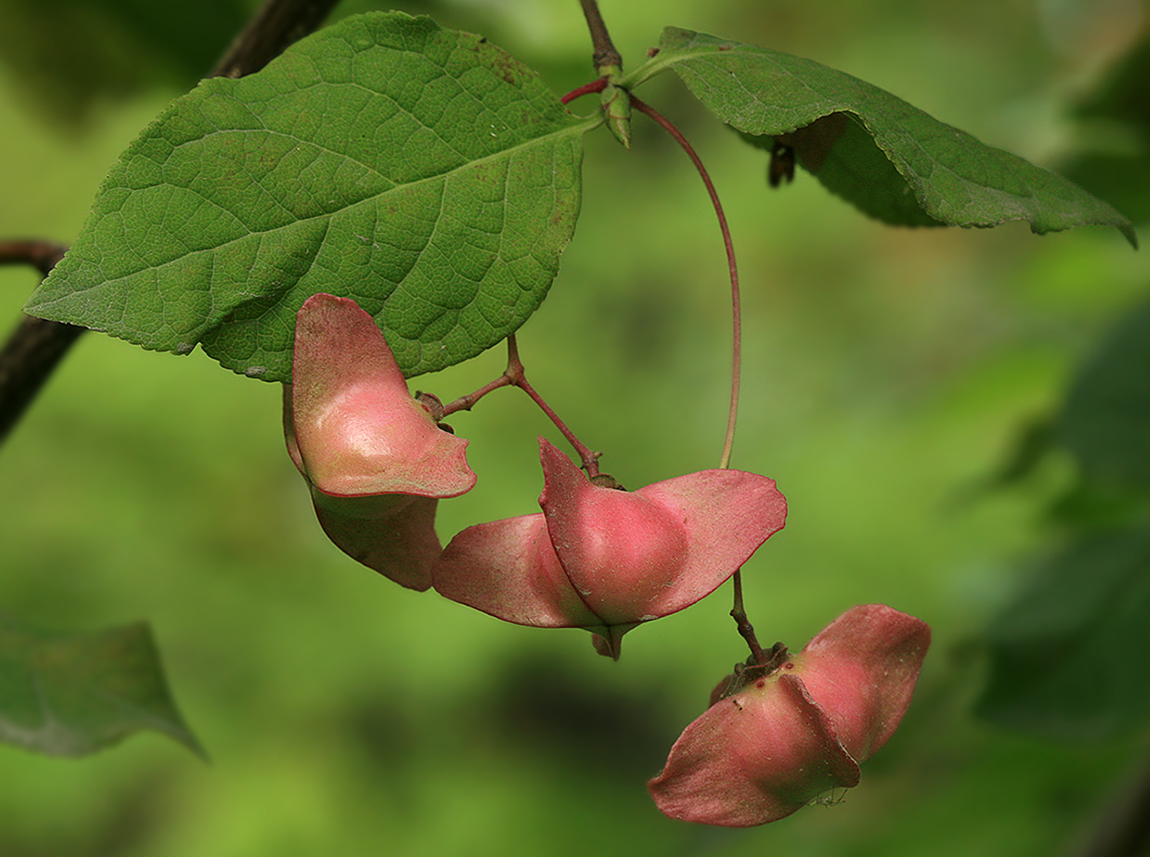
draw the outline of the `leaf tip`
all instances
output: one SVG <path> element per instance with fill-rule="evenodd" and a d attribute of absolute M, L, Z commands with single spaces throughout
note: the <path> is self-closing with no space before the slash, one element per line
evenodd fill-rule
<path fill-rule="evenodd" d="M 1118 224 L 1116 226 L 1131 246 L 1136 251 L 1140 249 L 1140 242 L 1136 230 L 1131 222 L 1127 221 L 1126 222 Z"/>

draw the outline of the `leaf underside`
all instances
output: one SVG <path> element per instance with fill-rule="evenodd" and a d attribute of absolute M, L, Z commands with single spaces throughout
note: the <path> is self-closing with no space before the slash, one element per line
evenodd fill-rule
<path fill-rule="evenodd" d="M 442 368 L 476 355 L 516 330 L 544 299 L 579 213 L 582 134 L 599 120 L 572 116 L 529 69 L 480 37 L 441 28 L 429 19 L 372 12 L 345 20 L 298 43 L 259 73 L 239 80 L 212 78 L 175 102 L 130 146 L 104 182 L 87 222 L 69 253 L 27 303 L 29 314 L 101 330 L 150 349 L 187 353 L 198 343 L 226 368 L 268 380 L 289 381 L 295 313 L 307 297 L 320 291 L 353 298 L 375 317 L 407 376 Z"/>
<path fill-rule="evenodd" d="M 81 756 L 109 747 L 138 731 L 148 730 L 164 733 L 206 759 L 203 749 L 184 722 L 168 690 L 149 626 L 141 623 L 89 633 L 56 634 L 30 629 L 0 614 L 0 741 L 51 756 Z"/>
<path fill-rule="evenodd" d="M 793 147 L 799 163 L 829 189 L 871 216 L 895 225 L 951 225 L 987 227 L 1010 221 L 1026 221 L 1037 234 L 1086 225 L 1115 226 L 1135 248 L 1138 241 L 1131 222 L 1113 207 L 1069 181 L 1008 152 L 985 145 L 971 135 L 943 123 L 878 87 L 807 59 L 678 28 L 665 29 L 658 54 L 637 76 L 640 81 L 666 67 L 676 71 L 694 95 L 714 114 L 754 144 L 771 150 L 776 141 Z"/>

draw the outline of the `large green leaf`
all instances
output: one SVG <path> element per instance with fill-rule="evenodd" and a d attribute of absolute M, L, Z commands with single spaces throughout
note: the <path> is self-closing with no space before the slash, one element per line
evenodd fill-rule
<path fill-rule="evenodd" d="M 799 57 L 683 29 L 666 28 L 657 55 L 623 82 L 631 87 L 665 69 L 673 69 L 712 113 L 759 145 L 772 147 L 776 140 L 794 148 L 798 161 L 828 188 L 869 214 L 892 224 L 990 226 L 1021 219 L 1039 234 L 1084 225 L 1116 226 L 1135 247 L 1137 240 L 1131 222 L 1114 208 L 1065 179 L 936 120 L 893 95 L 859 79 Z"/>
<path fill-rule="evenodd" d="M 25 307 L 33 315 L 98 329 L 151 349 L 188 353 L 197 343 L 229 369 L 270 380 L 289 379 L 294 315 L 305 298 L 320 291 L 353 298 L 376 317 L 406 375 L 435 370 L 472 357 L 517 329 L 544 299 L 579 213 L 582 134 L 599 121 L 572 116 L 529 69 L 480 37 L 441 28 L 429 19 L 393 13 L 355 16 L 300 42 L 258 74 L 237 80 L 211 79 L 172 104 L 128 149 L 103 184 L 87 223 L 66 257 Z"/>
<path fill-rule="evenodd" d="M 167 688 L 156 647 L 145 623 L 81 634 L 54 634 L 27 628 L 0 614 L 0 740 L 40 753 L 57 756 L 82 756 L 112 745 L 136 731 L 149 730 L 164 733 L 203 757 L 203 749 L 184 723 Z"/>
<path fill-rule="evenodd" d="M 1150 302 L 1144 302 L 1125 313 L 1094 355 L 1084 365 L 1071 385 L 1057 428 L 1059 438 L 1077 457 L 1088 474 L 1106 482 L 1150 488 Z"/>
<path fill-rule="evenodd" d="M 1048 736 L 1079 739 L 1104 737 L 1143 724 L 1150 718 L 1150 588 L 1150 530 L 1137 529 L 1082 538 L 1042 565 L 1010 606 L 997 618 L 988 632 L 991 659 L 989 683 L 977 709 L 984 717 L 1006 726 Z"/>

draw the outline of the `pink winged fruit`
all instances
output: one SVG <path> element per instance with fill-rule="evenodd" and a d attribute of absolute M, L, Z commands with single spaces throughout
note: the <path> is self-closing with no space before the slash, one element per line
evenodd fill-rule
<path fill-rule="evenodd" d="M 425 591 L 430 585 L 430 567 L 442 550 L 434 528 L 437 499 L 461 495 L 474 486 L 476 478 L 464 459 L 467 442 L 440 428 L 427 408 L 411 396 L 404 377 L 382 333 L 371 316 L 350 299 L 318 293 L 308 298 L 297 313 L 291 385 L 285 385 L 284 426 L 289 454 L 309 483 L 318 520 L 329 538 L 348 555 L 406 587 Z"/>
<path fill-rule="evenodd" d="M 581 627 L 593 632 L 599 653 L 618 658 L 621 636 L 640 623 L 679 611 L 706 596 L 726 580 L 785 522 L 786 504 L 774 481 L 756 474 L 730 470 L 710 470 L 684 475 L 630 492 L 593 483 L 566 455 L 544 439 L 539 439 L 545 483 L 540 499 L 541 513 L 472 526 L 456 535 L 432 569 L 433 585 L 442 595 L 513 623 L 541 627 Z"/>
<path fill-rule="evenodd" d="M 782 819 L 832 789 L 854 787 L 859 781 L 859 764 L 873 754 L 890 738 L 908 707 L 931 636 L 926 623 L 884 605 L 863 605 L 848 610 L 810 641 L 800 654 L 791 656 L 781 646 L 767 668 L 751 667 L 719 684 L 711 707 L 686 728 L 671 750 L 663 772 L 647 784 L 659 809 L 672 818 L 723 826 L 751 826 Z"/>

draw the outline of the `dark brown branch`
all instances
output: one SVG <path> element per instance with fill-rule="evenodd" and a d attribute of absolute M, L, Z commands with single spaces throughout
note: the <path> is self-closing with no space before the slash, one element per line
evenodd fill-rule
<path fill-rule="evenodd" d="M 0 241 L 0 265 L 19 264 L 28 264 L 38 269 L 42 277 L 46 277 L 49 272 L 63 256 L 67 248 L 62 245 L 38 239 L 18 239 L 16 240 Z"/>
<path fill-rule="evenodd" d="M 340 0 L 268 0 L 237 37 L 213 70 L 211 76 L 241 77 L 258 71 L 293 43 L 317 29 Z"/>
<path fill-rule="evenodd" d="M 84 328 L 24 316 L 0 351 L 0 443 L 16 424 Z M 319 27 L 339 0 L 268 0 L 238 36 L 212 71 L 211 76 L 241 77 L 259 70 L 291 44 Z M 11 259 L 35 265 L 45 276 L 60 256 L 49 252 L 36 256 L 30 246 L 53 247 L 45 242 L 8 242 L 6 246 L 15 253 L 24 252 L 24 257 Z"/>
<path fill-rule="evenodd" d="M 5 438 L 78 337 L 86 328 L 41 319 L 24 315 L 0 353 L 0 441 Z"/>
<path fill-rule="evenodd" d="M 592 41 L 593 49 L 593 60 L 597 73 L 603 76 L 612 73 L 619 74 L 622 70 L 622 58 L 612 41 L 598 7 L 596 0 L 581 0 L 582 8 L 585 16 Z"/>

